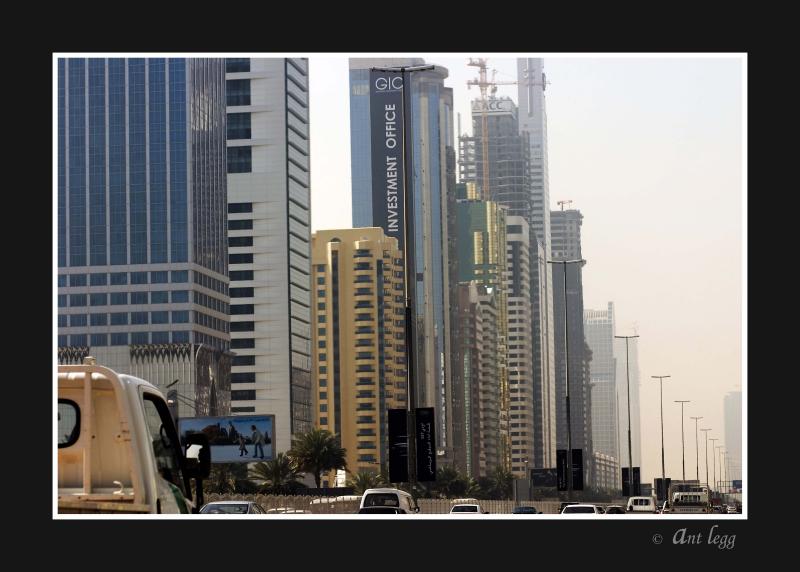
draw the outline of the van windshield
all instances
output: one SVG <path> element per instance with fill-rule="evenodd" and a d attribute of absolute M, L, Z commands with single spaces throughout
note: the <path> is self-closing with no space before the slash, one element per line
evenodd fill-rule
<path fill-rule="evenodd" d="M 399 500 L 397 495 L 389 493 L 374 493 L 367 495 L 364 499 L 363 506 L 366 507 L 380 506 L 395 507 L 399 507 Z"/>

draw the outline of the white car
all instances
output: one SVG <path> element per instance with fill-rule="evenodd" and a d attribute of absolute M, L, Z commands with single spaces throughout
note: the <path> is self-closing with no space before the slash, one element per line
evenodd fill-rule
<path fill-rule="evenodd" d="M 604 514 L 605 512 L 603 508 L 596 505 L 590 504 L 575 504 L 566 506 L 562 511 L 561 514 Z"/>
<path fill-rule="evenodd" d="M 737 507 L 733 505 L 728 505 L 726 511 L 727 514 L 738 514 Z"/>
<path fill-rule="evenodd" d="M 488 514 L 480 504 L 469 503 L 471 504 L 456 504 L 451 507 L 450 514 L 465 515 Z"/>

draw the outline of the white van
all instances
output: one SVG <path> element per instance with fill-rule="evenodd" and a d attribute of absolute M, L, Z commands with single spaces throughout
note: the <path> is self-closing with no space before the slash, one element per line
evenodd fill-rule
<path fill-rule="evenodd" d="M 654 496 L 635 496 L 628 499 L 627 508 L 627 512 L 633 512 L 658 513 L 656 497 Z"/>
<path fill-rule="evenodd" d="M 394 488 L 377 488 L 366 490 L 361 499 L 360 509 L 372 507 L 390 507 L 402 510 L 405 514 L 418 513 L 420 509 L 411 495 L 405 491 Z"/>

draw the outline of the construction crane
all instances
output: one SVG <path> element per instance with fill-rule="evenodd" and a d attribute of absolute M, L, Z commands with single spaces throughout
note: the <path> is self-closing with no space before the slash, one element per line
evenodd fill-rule
<path fill-rule="evenodd" d="M 489 191 L 489 164 L 488 141 L 488 122 L 487 113 L 489 97 L 487 97 L 487 88 L 491 87 L 491 96 L 493 97 L 497 90 L 497 85 L 506 84 L 517 84 L 517 81 L 504 81 L 498 82 L 494 79 L 497 70 L 492 69 L 492 80 L 487 80 L 487 58 L 470 58 L 467 66 L 479 67 L 479 78 L 467 81 L 468 90 L 473 85 L 479 88 L 481 95 L 482 159 L 483 166 L 482 187 L 482 200 L 489 200 L 490 196 Z"/>
<path fill-rule="evenodd" d="M 557 201 L 557 204 L 561 206 L 561 211 L 564 211 L 564 204 L 571 205 L 573 201 L 571 200 L 560 200 L 562 201 Z"/>

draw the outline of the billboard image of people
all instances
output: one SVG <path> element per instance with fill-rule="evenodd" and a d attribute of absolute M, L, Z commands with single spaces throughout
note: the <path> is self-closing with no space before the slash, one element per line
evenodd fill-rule
<path fill-rule="evenodd" d="M 274 434 L 274 415 L 251 415 L 245 416 L 207 417 L 183 418 L 179 420 L 179 429 L 182 442 L 192 433 L 203 433 L 208 437 L 212 463 L 251 463 L 271 460 L 275 457 L 273 452 Z"/>

